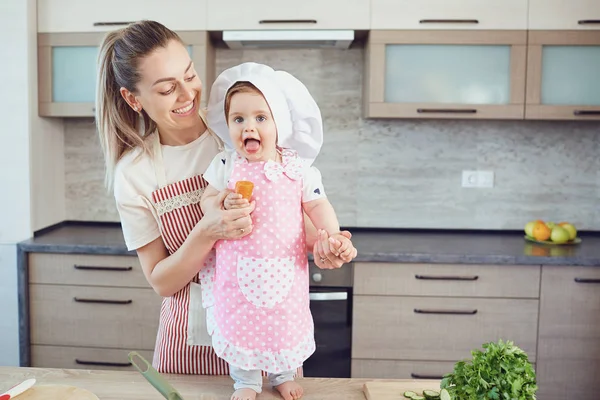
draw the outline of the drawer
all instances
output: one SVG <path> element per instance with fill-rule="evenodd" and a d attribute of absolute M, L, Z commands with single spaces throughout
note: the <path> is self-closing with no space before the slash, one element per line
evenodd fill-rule
<path fill-rule="evenodd" d="M 88 285 L 98 286 L 151 288 L 143 274 L 141 266 L 137 257 L 131 256 L 85 255 L 63 254 L 29 253 L 29 282 L 36 284 Z"/>
<path fill-rule="evenodd" d="M 380 379 L 442 379 L 444 375 L 453 371 L 455 362 L 449 361 L 409 361 L 352 359 L 351 378 L 357 378 Z"/>
<path fill-rule="evenodd" d="M 75 0 L 37 0 L 37 20 L 38 32 L 83 32 L 106 31 L 123 27 L 126 23 L 145 19 L 158 21 L 172 30 L 206 30 L 206 8 L 207 0 L 172 0 L 168 5 L 162 0 L 130 0 L 125 2 L 118 0 L 87 1 Z"/>
<path fill-rule="evenodd" d="M 579 30 L 600 29 L 600 1 L 596 0 L 529 0 L 529 29 L 534 30 Z"/>
<path fill-rule="evenodd" d="M 377 295 L 439 296 L 468 297 L 532 298 L 539 298 L 540 276 L 541 266 L 481 265 L 461 264 L 457 265 L 431 264 L 360 263 L 356 263 L 354 269 L 354 294 Z"/>
<path fill-rule="evenodd" d="M 32 284 L 30 288 L 30 335 L 32 344 L 94 347 L 154 350 L 162 298 L 151 289 L 109 288 Z"/>
<path fill-rule="evenodd" d="M 518 0 L 385 0 L 371 0 L 371 30 L 387 30 L 400 29 L 413 30 L 417 29 L 438 30 L 457 29 L 498 30 L 502 29 L 519 30 L 527 30 L 527 1 Z"/>
<path fill-rule="evenodd" d="M 304 0 L 300 8 L 290 7 L 290 2 L 275 0 L 256 0 L 252 1 L 240 0 L 231 0 L 227 1 L 209 1 L 207 13 L 208 30 L 273 30 L 352 29 L 365 30 L 369 29 L 370 0 L 328 0 L 324 2 L 319 0 Z M 232 17 L 232 10 L 235 10 L 235 15 L 243 15 L 243 18 Z"/>
<path fill-rule="evenodd" d="M 428 361 L 454 361 L 470 357 L 472 349 L 481 348 L 482 344 L 500 340 L 511 340 L 528 354 L 530 361 L 534 361 L 536 356 L 538 313 L 538 300 L 452 298 L 432 297 L 367 296 L 354 296 L 353 309 L 353 331 L 352 358 L 367 359 L 417 360 Z"/>
<path fill-rule="evenodd" d="M 31 348 L 31 366 L 38 368 L 84 369 L 95 370 L 119 370 L 123 371 L 135 369 L 128 360 L 129 349 L 116 349 L 100 348 L 55 346 L 33 345 Z M 135 350 L 150 362 L 152 363 L 153 351 Z"/>

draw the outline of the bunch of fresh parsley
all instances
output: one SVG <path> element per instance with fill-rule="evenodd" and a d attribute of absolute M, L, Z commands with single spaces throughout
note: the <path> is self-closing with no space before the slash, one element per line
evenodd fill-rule
<path fill-rule="evenodd" d="M 483 345 L 484 351 L 476 349 L 471 352 L 473 360 L 460 361 L 455 364 L 453 372 L 445 376 L 441 383 L 441 388 L 448 390 L 452 399 L 459 400 L 536 400 L 535 394 L 537 389 L 535 372 L 525 352 L 510 341 L 503 342 L 501 339 L 498 343 L 487 343 Z"/>

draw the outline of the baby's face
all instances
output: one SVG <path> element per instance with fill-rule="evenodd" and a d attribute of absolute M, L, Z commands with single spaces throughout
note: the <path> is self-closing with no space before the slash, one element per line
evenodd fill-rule
<path fill-rule="evenodd" d="M 234 94 L 230 101 L 228 123 L 230 136 L 237 151 L 244 156 L 249 162 L 260 161 L 276 160 L 277 153 L 276 148 L 277 132 L 276 125 L 269 107 L 262 94 L 257 92 L 242 92 Z"/>

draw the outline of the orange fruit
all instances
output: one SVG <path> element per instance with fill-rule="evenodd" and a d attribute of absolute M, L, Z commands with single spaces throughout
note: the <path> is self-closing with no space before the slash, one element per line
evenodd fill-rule
<path fill-rule="evenodd" d="M 533 234 L 535 239 L 539 241 L 545 241 L 549 239 L 551 235 L 551 231 L 549 227 L 544 223 L 540 221 L 537 221 L 533 229 Z"/>
<path fill-rule="evenodd" d="M 254 186 L 254 184 L 250 181 L 237 181 L 235 187 L 235 192 L 242 195 L 243 198 L 248 200 L 249 201 L 250 201 L 252 194 Z"/>

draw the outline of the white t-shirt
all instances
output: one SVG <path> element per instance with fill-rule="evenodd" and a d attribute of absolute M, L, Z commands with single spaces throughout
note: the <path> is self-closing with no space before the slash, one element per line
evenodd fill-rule
<path fill-rule="evenodd" d="M 204 173 L 204 179 L 212 186 L 218 190 L 221 191 L 227 188 L 237 155 L 236 150 L 226 150 L 216 155 Z M 303 188 L 302 201 L 303 203 L 321 198 L 326 197 L 325 191 L 322 182 L 320 171 L 315 167 L 307 166 L 304 172 L 303 179 Z"/>
<path fill-rule="evenodd" d="M 158 189 L 158 185 L 151 156 L 138 148 L 128 153 L 118 162 L 115 170 L 114 193 L 118 212 L 120 216 L 125 242 L 128 250 L 137 249 L 160 237 L 159 220 L 152 204 L 152 193 Z M 167 185 L 204 173 L 210 162 L 219 151 L 219 144 L 213 136 L 206 132 L 197 139 L 185 145 L 179 146 L 173 146 L 161 145 Z"/>

